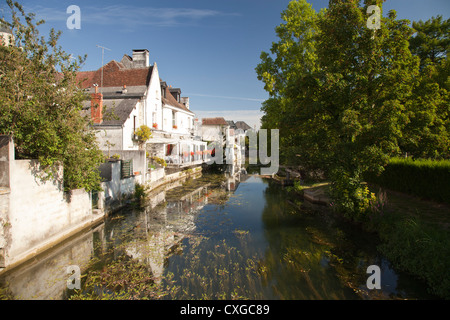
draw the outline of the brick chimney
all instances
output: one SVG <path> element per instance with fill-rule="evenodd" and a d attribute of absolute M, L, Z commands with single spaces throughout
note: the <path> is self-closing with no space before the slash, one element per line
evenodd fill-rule
<path fill-rule="evenodd" d="M 95 86 L 95 93 L 91 94 L 91 118 L 94 124 L 101 124 L 103 120 L 102 115 L 103 117 L 103 95 L 100 93 L 98 93 L 98 86 Z"/>

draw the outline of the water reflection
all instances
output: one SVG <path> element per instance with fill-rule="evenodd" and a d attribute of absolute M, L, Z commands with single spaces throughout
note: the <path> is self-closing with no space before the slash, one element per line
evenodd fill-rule
<path fill-rule="evenodd" d="M 417 281 L 394 271 L 385 259 L 377 253 L 374 239 L 341 222 L 319 208 L 309 208 L 296 199 L 289 199 L 280 187 L 265 179 L 239 173 L 234 175 L 199 175 L 172 183 L 152 192 L 143 208 L 129 207 L 111 216 L 102 224 L 80 236 L 59 246 L 47 254 L 0 277 L 0 282 L 12 297 L 24 299 L 56 299 L 88 297 L 182 299 L 323 299 L 427 298 L 423 287 Z M 66 290 L 67 265 L 79 265 L 88 276 L 83 276 L 84 290 L 76 297 Z M 369 291 L 365 286 L 367 277 L 366 269 L 369 264 L 378 264 L 382 270 L 382 290 Z M 125 292 L 132 289 L 132 295 Z"/>
<path fill-rule="evenodd" d="M 71 265 L 76 265 L 80 266 L 82 272 L 85 270 L 94 252 L 94 240 L 104 238 L 104 223 L 86 232 L 80 236 L 62 243 L 52 250 L 40 255 L 34 259 L 11 270 L 4 274 L 0 278 L 0 297 L 4 299 L 22 299 L 26 300 L 37 299 L 41 300 L 60 299 L 64 299 L 68 276 L 67 271 L 67 267 Z"/>
<path fill-rule="evenodd" d="M 424 285 L 406 274 L 398 273 L 392 268 L 391 264 L 378 253 L 376 249 L 378 242 L 374 236 L 366 233 L 333 215 L 326 207 L 300 203 L 294 199 L 289 199 L 284 192 L 275 185 L 271 184 L 264 192 L 266 205 L 261 216 L 264 222 L 264 233 L 268 243 L 265 255 L 264 262 L 267 266 L 267 278 L 279 297 L 283 299 L 374 299 L 433 298 L 427 294 Z M 378 265 L 381 269 L 381 290 L 367 290 L 366 281 L 369 275 L 366 271 L 369 265 Z"/>

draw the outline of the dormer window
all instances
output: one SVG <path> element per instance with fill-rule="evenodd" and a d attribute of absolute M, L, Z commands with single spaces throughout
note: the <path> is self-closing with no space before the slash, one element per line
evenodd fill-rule
<path fill-rule="evenodd" d="M 161 94 L 163 98 L 167 98 L 166 95 L 166 93 L 167 83 L 163 81 L 160 81 L 161 90 Z"/>
<path fill-rule="evenodd" d="M 181 89 L 177 88 L 170 88 L 170 92 L 175 99 L 176 101 L 180 103 L 181 93 Z"/>

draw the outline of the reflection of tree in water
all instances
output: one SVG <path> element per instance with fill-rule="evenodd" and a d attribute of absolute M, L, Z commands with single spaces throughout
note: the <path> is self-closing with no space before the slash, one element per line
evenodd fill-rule
<path fill-rule="evenodd" d="M 264 260 L 266 272 L 266 284 L 272 286 L 275 295 L 284 299 L 357 299 L 358 297 L 352 289 L 357 287 L 356 283 L 365 283 L 366 277 L 365 271 L 366 263 L 360 264 L 369 257 L 361 257 L 362 252 L 354 252 L 345 239 L 345 235 L 332 219 L 325 218 L 318 213 L 306 209 L 301 211 L 290 204 L 287 200 L 284 191 L 280 191 L 278 186 L 270 185 L 265 192 L 266 205 L 262 214 L 265 230 L 265 236 L 269 244 Z"/>

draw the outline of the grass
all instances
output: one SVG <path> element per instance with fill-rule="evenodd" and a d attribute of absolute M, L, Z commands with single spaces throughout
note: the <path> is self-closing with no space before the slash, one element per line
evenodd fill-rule
<path fill-rule="evenodd" d="M 440 228 L 445 230 L 450 231 L 450 205 L 444 203 L 440 203 L 432 201 L 423 200 L 416 197 L 395 191 L 384 189 L 386 191 L 389 203 L 389 212 L 394 213 L 404 218 L 422 219 L 424 223 L 432 227 Z M 372 185 L 373 190 L 379 187 Z"/>
<path fill-rule="evenodd" d="M 381 244 L 378 249 L 398 268 L 426 281 L 431 293 L 445 299 L 450 299 L 450 205 L 425 200 L 395 191 L 385 190 L 387 194 L 387 204 L 382 218 L 370 227 L 375 229 L 381 240 Z"/>

